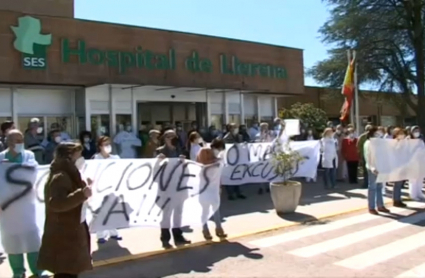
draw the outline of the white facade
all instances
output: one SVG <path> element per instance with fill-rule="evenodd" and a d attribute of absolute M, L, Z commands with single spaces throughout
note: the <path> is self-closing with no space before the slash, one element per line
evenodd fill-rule
<path fill-rule="evenodd" d="M 195 120 L 206 125 L 215 124 L 219 129 L 223 123 L 251 124 L 255 120 L 268 121 L 277 116 L 277 98 L 273 96 L 263 96 L 245 92 L 200 89 L 194 88 L 173 88 L 150 86 L 110 85 L 106 84 L 97 86 L 84 88 L 55 88 L 51 87 L 37 88 L 24 87 L 0 88 L 0 121 L 10 119 L 14 121 L 21 130 L 25 130 L 27 124 L 31 118 L 36 117 L 42 121 L 44 128 L 44 137 L 48 133 L 51 124 L 59 122 L 75 139 L 80 131 L 87 130 L 100 134 L 107 130 L 110 136 L 115 135 L 117 123 L 130 123 L 134 130 L 139 130 L 142 123 L 152 122 L 157 123 L 163 121 L 173 122 L 178 121 L 188 123 Z M 206 120 L 201 121 L 200 117 Z"/>

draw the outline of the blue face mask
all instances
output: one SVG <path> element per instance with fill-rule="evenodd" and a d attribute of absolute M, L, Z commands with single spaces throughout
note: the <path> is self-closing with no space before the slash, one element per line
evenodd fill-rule
<path fill-rule="evenodd" d="M 24 144 L 22 143 L 18 144 L 16 144 L 14 148 L 14 151 L 17 153 L 22 153 L 24 150 Z"/>

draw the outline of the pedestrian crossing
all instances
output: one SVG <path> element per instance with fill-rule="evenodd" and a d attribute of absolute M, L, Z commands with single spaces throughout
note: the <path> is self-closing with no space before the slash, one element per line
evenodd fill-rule
<path fill-rule="evenodd" d="M 420 250 L 421 258 L 416 258 L 420 263 L 414 266 L 398 266 L 402 273 L 396 273 L 397 277 L 425 277 L 425 264 L 422 264 L 424 255 L 421 248 L 425 247 L 425 232 L 420 226 L 425 223 L 425 203 L 417 202 L 408 202 L 409 208 L 391 208 L 391 214 L 386 214 L 387 217 L 373 215 L 366 213 L 346 218 L 321 225 L 314 225 L 291 231 L 283 231 L 278 234 L 253 240 L 247 244 L 260 248 L 278 248 L 288 255 L 304 259 L 318 259 L 329 258 L 333 267 L 341 267 L 348 270 L 361 271 L 390 262 L 411 252 Z M 410 260 L 408 264 L 416 263 L 416 261 Z"/>

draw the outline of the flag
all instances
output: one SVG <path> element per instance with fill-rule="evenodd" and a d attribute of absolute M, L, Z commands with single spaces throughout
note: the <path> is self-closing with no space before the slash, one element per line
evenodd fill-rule
<path fill-rule="evenodd" d="M 340 120 L 345 122 L 348 118 L 350 114 L 350 110 L 353 102 L 355 86 L 354 81 L 354 77 L 355 59 L 353 58 L 348 64 L 341 93 L 345 98 L 345 100 L 341 109 L 341 115 Z"/>

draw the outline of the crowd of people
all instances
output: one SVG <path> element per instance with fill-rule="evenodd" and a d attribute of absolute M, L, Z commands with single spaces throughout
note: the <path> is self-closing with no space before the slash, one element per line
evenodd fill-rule
<path fill-rule="evenodd" d="M 120 159 L 119 155 L 114 154 L 114 139 L 104 136 L 95 139 L 90 131 L 82 131 L 76 143 L 58 126 L 53 127 L 45 141 L 37 137 L 39 126 L 39 119 L 32 119 L 24 133 L 18 131 L 12 121 L 1 123 L 0 156 L 1 162 L 25 163 L 32 160 L 39 164 L 50 164 L 50 172 L 44 191 L 46 203 L 46 218 L 43 237 L 39 238 L 38 231 L 21 235 L 9 234 L 2 228 L 2 244 L 5 248 L 14 277 L 24 277 L 24 253 L 33 274 L 39 277 L 47 270 L 53 272 L 57 278 L 77 277 L 79 273 L 91 269 L 90 240 L 89 230 L 85 221 L 84 204 L 92 195 L 91 186 L 94 182 L 81 173 L 86 159 Z M 294 140 L 320 140 L 320 166 L 323 170 L 323 183 L 326 188 L 336 188 L 336 183 L 347 179 L 352 184 L 357 184 L 359 165 L 363 171 L 363 188 L 368 188 L 368 204 L 370 213 L 390 212 L 384 205 L 383 198 L 385 186 L 376 182 L 377 172 L 370 149 L 369 138 L 379 138 L 402 140 L 406 138 L 423 140 L 423 136 L 417 126 L 403 128 L 366 126 L 364 133 L 358 135 L 353 125 L 333 125 L 330 121 L 319 137 L 317 130 L 301 126 L 299 135 L 290 138 Z M 268 123 L 253 124 L 248 130 L 244 125 L 227 124 L 225 130 L 217 131 L 213 125 L 205 132 L 198 129 L 197 123 L 193 121 L 191 131 L 183 131 L 181 125 L 166 125 L 160 130 L 151 129 L 146 131 L 147 137 L 140 135 L 142 143 L 139 158 L 174 158 L 189 159 L 205 165 L 220 161 L 226 144 L 249 142 L 272 142 L 281 136 L 284 129 L 284 122 L 277 117 L 271 129 Z M 172 237 L 177 247 L 191 242 L 184 237 L 181 228 L 161 229 L 160 240 L 164 248 L 172 248 L 170 241 Z M 422 191 L 422 180 L 408 180 L 411 198 L 425 201 Z M 406 207 L 401 198 L 401 189 L 407 181 L 393 181 L 393 206 Z M 117 230 L 109 230 L 97 232 L 98 243 L 102 244 L 109 240 L 122 240 Z M 227 236 L 222 226 L 222 220 L 219 209 L 213 216 L 216 237 L 222 239 Z M 239 186 L 225 186 L 229 200 L 246 199 Z M 205 239 L 210 241 L 212 237 L 207 222 L 203 227 L 202 232 Z M 268 187 L 260 184 L 259 193 L 263 193 Z"/>

